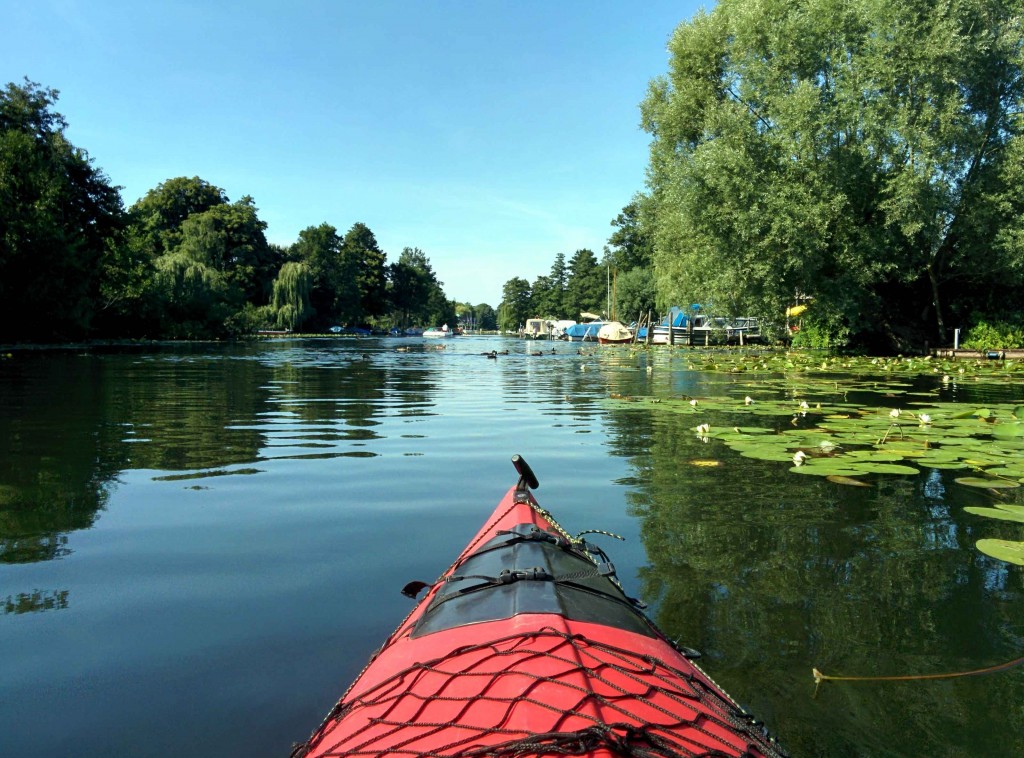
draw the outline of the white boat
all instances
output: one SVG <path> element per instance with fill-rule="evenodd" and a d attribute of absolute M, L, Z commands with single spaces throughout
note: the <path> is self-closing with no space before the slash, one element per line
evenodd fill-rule
<path fill-rule="evenodd" d="M 754 317 L 727 318 L 723 317 L 713 317 L 701 312 L 688 313 L 679 307 L 673 307 L 661 323 L 651 327 L 651 344 L 669 344 L 706 345 L 714 343 L 737 342 L 744 344 L 749 341 L 757 341 L 761 338 L 760 321 Z"/>
<path fill-rule="evenodd" d="M 550 339 L 554 328 L 554 322 L 548 319 L 536 318 L 531 319 L 527 319 L 523 332 L 523 337 L 529 339 Z"/>
<path fill-rule="evenodd" d="M 672 308 L 660 323 L 651 327 L 651 344 L 688 344 L 697 335 L 701 335 L 700 342 L 704 341 L 703 336 L 709 331 L 708 318 L 705 314 L 696 314 L 692 316 L 684 310 L 678 306 Z"/>
<path fill-rule="evenodd" d="M 422 336 L 426 338 L 446 338 L 455 336 L 455 332 L 449 328 L 447 324 L 445 324 L 440 327 L 432 327 L 429 329 L 423 331 Z"/>
<path fill-rule="evenodd" d="M 730 321 L 726 329 L 727 337 L 728 341 L 735 341 L 741 344 L 752 341 L 760 341 L 762 337 L 759 318 L 751 317 L 739 317 Z"/>
<path fill-rule="evenodd" d="M 633 333 L 625 326 L 621 322 L 615 321 L 605 323 L 598 331 L 597 340 L 600 344 L 619 344 L 628 343 L 633 341 Z"/>

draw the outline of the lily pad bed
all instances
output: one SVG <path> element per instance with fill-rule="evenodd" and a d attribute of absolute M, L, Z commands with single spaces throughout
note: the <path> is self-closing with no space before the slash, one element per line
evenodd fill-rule
<path fill-rule="evenodd" d="M 962 472 L 953 479 L 959 485 L 997 494 L 1020 488 L 1024 481 L 1024 404 L 996 403 L 978 406 L 901 397 L 887 386 L 883 402 L 876 406 L 848 402 L 836 391 L 803 395 L 811 387 L 805 384 L 768 397 L 763 384 L 759 395 L 662 398 L 616 396 L 605 401 L 607 407 L 624 410 L 644 408 L 692 417 L 694 434 L 706 442 L 717 440 L 745 457 L 790 464 L 789 472 L 803 476 L 817 476 L 842 485 L 865 485 L 864 476 L 911 476 L 925 469 L 946 469 Z M 998 559 L 1024 565 L 1024 542 L 981 540 L 976 544 L 980 551 Z M 967 508 L 971 514 L 1008 521 L 1024 522 L 1024 507 L 999 505 L 992 509 Z"/>
<path fill-rule="evenodd" d="M 965 408 L 963 404 L 934 402 L 872 407 L 842 402 L 811 402 L 797 398 L 755 400 L 749 395 L 741 399 L 724 396 L 660 399 L 645 397 L 616 397 L 604 401 L 608 407 L 621 409 L 654 408 L 661 412 L 692 416 L 696 435 L 719 440 L 745 457 L 795 463 L 791 471 L 805 475 L 850 476 L 869 474 L 914 475 L 922 468 L 968 469 L 978 474 L 964 483 L 975 488 L 988 481 L 990 488 L 1004 488 L 1024 483 L 1024 405 L 1002 404 Z M 732 422 L 743 418 L 743 425 L 720 421 L 725 416 Z"/>
<path fill-rule="evenodd" d="M 908 380 L 923 376 L 935 376 L 948 385 L 964 382 L 1003 382 L 1008 377 L 1024 378 L 1024 360 L 993 360 L 985 358 L 960 359 L 920 356 L 883 358 L 875 357 L 829 355 L 816 351 L 735 348 L 729 349 L 713 349 L 633 345 L 628 350 L 634 355 L 644 353 L 648 358 L 675 369 L 733 374 L 783 375 L 792 380 L 798 376 L 808 381 L 824 382 L 833 377 L 846 388 L 851 387 L 851 374 L 854 382 L 876 382 L 881 384 L 901 379 Z"/>

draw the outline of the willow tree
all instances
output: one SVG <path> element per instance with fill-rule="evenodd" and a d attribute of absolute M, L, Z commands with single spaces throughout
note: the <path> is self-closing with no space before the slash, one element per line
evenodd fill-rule
<path fill-rule="evenodd" d="M 294 330 L 300 327 L 314 312 L 311 303 L 311 295 L 313 284 L 312 270 L 304 263 L 291 261 L 284 264 L 274 282 L 271 304 L 278 327 Z"/>
<path fill-rule="evenodd" d="M 879 331 L 898 344 L 900 326 L 913 326 L 919 334 L 944 339 L 949 313 L 982 306 L 993 291 L 1009 294 L 1022 276 L 1021 214 L 1024 204 L 1015 176 L 1021 172 L 1022 32 L 1019 0 L 762 0 L 725 0 L 678 27 L 671 38 L 669 74 L 653 81 L 641 109 L 644 127 L 652 134 L 648 204 L 660 303 L 712 301 L 718 310 L 779 315 L 796 291 L 815 296 L 813 311 L 831 329 L 863 336 Z"/>
<path fill-rule="evenodd" d="M 171 250 L 157 258 L 155 265 L 155 286 L 162 305 L 163 333 L 174 338 L 196 338 L 224 334 L 225 321 L 241 304 L 240 293 L 230 283 L 223 271 L 226 246 L 224 236 L 217 228 L 213 218 L 205 214 L 189 216 L 181 226 L 180 242 Z"/>

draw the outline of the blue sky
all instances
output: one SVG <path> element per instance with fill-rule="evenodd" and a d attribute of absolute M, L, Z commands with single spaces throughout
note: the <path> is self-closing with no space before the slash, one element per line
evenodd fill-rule
<path fill-rule="evenodd" d="M 616 214 L 644 184 L 648 137 L 639 127 L 639 105 L 650 79 L 667 70 L 666 43 L 675 26 L 693 16 L 701 2 L 664 2 L 428 0 L 185 2 L 78 0 L 0 0 L 4 29 L 0 55 L 0 80 L 21 83 L 24 77 L 61 92 L 56 108 L 69 122 L 68 138 L 91 155 L 130 205 L 161 182 L 176 176 L 198 176 L 224 189 L 232 201 L 251 194 L 272 242 L 291 244 L 302 228 L 327 222 L 344 232 L 358 221 L 369 225 L 392 262 L 405 246 L 422 248 L 451 299 L 498 306 L 504 281 L 519 275 L 530 281 L 548 272 L 555 255 L 589 247 L 600 257 Z"/>

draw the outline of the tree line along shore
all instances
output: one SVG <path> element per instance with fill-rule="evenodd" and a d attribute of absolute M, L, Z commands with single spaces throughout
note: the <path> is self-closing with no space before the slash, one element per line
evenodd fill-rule
<path fill-rule="evenodd" d="M 449 301 L 423 249 L 406 246 L 391 263 L 367 225 L 355 222 L 344 232 L 326 222 L 306 227 L 288 247 L 269 243 L 253 197 L 230 200 L 222 189 L 200 177 L 169 178 L 126 209 L 116 186 L 65 134 L 67 123 L 54 109 L 58 92 L 27 80 L 0 90 L 0 342 L 127 338 L 224 338 L 273 328 L 318 333 L 338 325 L 364 325 L 375 329 L 460 322 L 484 329 L 513 330 L 529 318 L 576 319 L 584 310 L 631 319 L 698 302 L 717 315 L 744 315 L 779 324 L 793 306 L 804 306 L 796 345 L 888 352 L 953 345 L 953 330 L 983 350 L 1024 347 L 1024 24 L 1018 0 L 806 1 L 799 3 L 722 0 L 680 24 L 669 37 L 667 72 L 651 81 L 640 105 L 640 125 L 651 137 L 645 184 L 622 208 L 600 257 L 589 249 L 555 253 L 549 273 L 526 272 L 505 282 L 498 306 Z"/>

